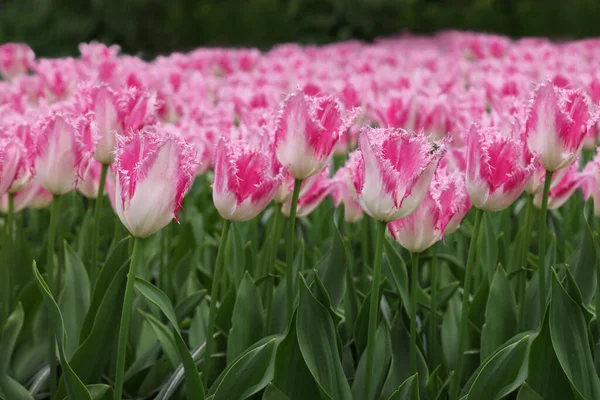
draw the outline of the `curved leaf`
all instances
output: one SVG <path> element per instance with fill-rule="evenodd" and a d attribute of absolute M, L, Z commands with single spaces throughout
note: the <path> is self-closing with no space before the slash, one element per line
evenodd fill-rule
<path fill-rule="evenodd" d="M 395 392 L 389 397 L 389 400 L 419 400 L 420 396 L 419 395 L 418 372 L 405 380 Z"/>

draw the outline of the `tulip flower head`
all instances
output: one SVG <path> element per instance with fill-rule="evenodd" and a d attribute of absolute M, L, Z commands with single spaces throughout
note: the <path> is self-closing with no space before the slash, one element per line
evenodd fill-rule
<path fill-rule="evenodd" d="M 360 154 L 359 152 L 352 152 L 349 157 L 344 166 L 337 170 L 332 182 L 334 186 L 332 192 L 335 207 L 339 207 L 342 202 L 344 203 L 344 216 L 346 222 L 355 222 L 359 221 L 363 218 L 364 214 L 358 199 L 357 193 L 353 183 L 352 176 L 358 165 Z"/>
<path fill-rule="evenodd" d="M 316 175 L 316 179 L 312 183 L 298 199 L 296 216 L 301 217 L 309 215 L 314 209 L 320 205 L 323 201 L 332 191 L 334 187 L 329 176 L 329 168 L 325 168 L 320 174 Z M 291 198 L 282 205 L 282 213 L 289 218 L 291 207 Z"/>
<path fill-rule="evenodd" d="M 562 206 L 571 196 L 578 189 L 582 186 L 582 177 L 578 171 L 577 163 L 573 163 L 567 168 L 565 168 L 566 172 L 555 184 L 550 190 L 548 194 L 548 209 L 556 209 Z M 543 195 L 542 193 L 538 193 L 533 200 L 535 206 L 541 209 Z"/>
<path fill-rule="evenodd" d="M 475 207 L 488 211 L 496 211 L 504 209 L 510 206 L 524 190 L 535 169 L 534 162 L 527 164 L 524 154 L 525 146 L 518 136 L 513 134 L 504 134 L 494 127 L 481 127 L 474 123 L 468 132 L 467 141 L 467 154 L 466 185 L 471 201 Z"/>
<path fill-rule="evenodd" d="M 589 129 L 590 113 L 586 98 L 580 91 L 572 90 L 568 91 L 557 88 L 549 82 L 537 87 L 529 106 L 526 124 L 526 132 L 527 144 L 531 152 L 539 156 L 542 165 L 546 171 L 556 171 L 569 165 L 576 159 L 583 144 L 584 139 Z"/>
<path fill-rule="evenodd" d="M 592 196 L 594 204 L 594 212 L 596 217 L 600 217 L 600 156 L 597 154 L 593 160 L 587 163 L 581 174 L 581 186 L 583 190 L 584 198 L 587 202 Z"/>
<path fill-rule="evenodd" d="M 254 218 L 268 205 L 283 182 L 283 174 L 281 170 L 275 173 L 271 170 L 273 153 L 257 148 L 253 148 L 240 141 L 234 141 L 221 137 L 218 142 L 215 152 L 214 159 L 213 201 L 220 215 L 225 219 L 233 221 L 245 221 Z"/>
<path fill-rule="evenodd" d="M 126 135 L 118 137 L 114 165 L 116 173 L 115 204 L 117 215 L 133 236 L 144 238 L 153 234 L 168 224 L 174 217 L 177 221 L 177 214 L 185 195 L 191 186 L 197 166 L 196 153 L 187 143 L 171 135 L 162 134 L 153 127 L 149 127 L 144 130 L 132 131 Z"/>
<path fill-rule="evenodd" d="M 7 43 L 0 46 L 0 73 L 5 79 L 10 80 L 14 79 L 24 74 L 33 67 L 35 60 L 35 55 L 32 49 L 28 45 L 21 43 Z"/>
<path fill-rule="evenodd" d="M 304 179 L 319 173 L 330 160 L 335 146 L 340 136 L 350 125 L 354 117 L 354 112 L 350 118 L 343 118 L 339 105 L 333 97 L 324 97 L 318 98 L 309 96 L 301 92 L 296 92 L 286 99 L 277 122 L 277 127 L 275 131 L 275 152 L 278 159 L 283 166 L 287 167 L 291 175 L 297 179 Z"/>
<path fill-rule="evenodd" d="M 431 143 L 425 135 L 399 129 L 391 128 L 387 129 L 364 127 L 359 136 L 359 147 L 356 166 L 352 171 L 354 187 L 357 193 L 359 202 L 366 213 L 377 220 L 386 221 L 391 221 L 405 217 L 413 213 L 425 197 L 439 161 L 445 151 L 445 142 Z"/>
<path fill-rule="evenodd" d="M 388 229 L 394 239 L 410 252 L 417 253 L 422 252 L 443 238 L 444 234 L 448 234 L 457 230 L 462 220 L 470 208 L 470 202 L 462 178 L 457 175 L 448 176 L 444 173 L 437 176 L 432 183 L 429 190 L 421 204 L 414 213 L 406 217 L 388 223 Z"/>
<path fill-rule="evenodd" d="M 49 192 L 56 195 L 61 195 L 75 189 L 87 170 L 92 154 L 92 146 L 91 136 L 86 134 L 85 123 L 60 110 L 53 110 L 43 117 L 33 130 L 36 135 L 35 143 L 34 162 L 36 178 L 42 186 Z"/>
<path fill-rule="evenodd" d="M 28 124 L 14 122 L 0 128 L 0 196 L 6 192 L 15 193 L 30 184 L 33 177 L 33 161 L 31 155 L 32 147 Z"/>

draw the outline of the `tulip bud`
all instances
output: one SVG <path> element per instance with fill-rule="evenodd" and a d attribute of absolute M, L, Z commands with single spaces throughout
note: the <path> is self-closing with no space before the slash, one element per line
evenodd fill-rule
<path fill-rule="evenodd" d="M 488 211 L 497 211 L 509 207 L 519 196 L 524 190 L 535 169 L 533 162 L 528 164 L 524 155 L 525 145 L 515 133 L 504 134 L 494 127 L 483 128 L 474 123 L 468 132 L 467 143 L 466 187 L 473 205 L 478 208 Z"/>
<path fill-rule="evenodd" d="M 283 175 L 281 171 L 274 174 L 271 167 L 273 154 L 267 151 L 250 147 L 246 144 L 238 141 L 233 142 L 221 136 L 218 142 L 214 157 L 213 201 L 220 215 L 225 219 L 233 221 L 244 221 L 254 218 L 264 209 L 273 198 L 277 190 L 283 182 Z"/>
<path fill-rule="evenodd" d="M 34 162 L 36 178 L 43 187 L 52 194 L 62 195 L 76 188 L 87 170 L 92 154 L 92 144 L 90 135 L 86 134 L 86 128 L 84 123 L 59 110 L 53 110 L 40 121 L 33 130 L 36 135 L 35 143 Z"/>
<path fill-rule="evenodd" d="M 460 223 L 470 208 L 470 203 L 463 180 L 457 175 L 449 176 L 443 173 L 435 177 L 424 200 L 414 213 L 401 219 L 388 223 L 388 228 L 393 238 L 405 248 L 411 252 L 416 253 L 422 252 L 443 238 L 444 234 L 452 233 L 459 227 Z"/>
<path fill-rule="evenodd" d="M 526 122 L 526 137 L 529 150 L 540 157 L 540 162 L 546 171 L 555 171 L 570 165 L 577 157 L 589 128 L 590 114 L 586 99 L 580 91 L 568 91 L 557 88 L 551 83 L 547 82 L 536 89 L 528 109 L 528 114 Z"/>
<path fill-rule="evenodd" d="M 296 92 L 287 98 L 277 122 L 277 127 L 275 133 L 275 153 L 281 164 L 287 167 L 291 175 L 297 179 L 304 179 L 319 173 L 329 161 L 332 155 L 334 147 L 342 132 L 348 129 L 354 117 L 354 112 L 350 118 L 343 118 L 339 107 L 335 99 L 331 97 L 316 98 L 308 96 L 301 92 Z"/>
<path fill-rule="evenodd" d="M 128 134 L 117 138 L 117 148 L 115 156 L 116 186 L 115 191 L 115 207 L 118 216 L 133 236 L 144 238 L 153 234 L 168 224 L 173 218 L 177 219 L 177 213 L 184 197 L 192 183 L 197 166 L 196 154 L 192 147 L 173 136 L 159 133 L 152 126 L 142 131 L 133 131 Z"/>
<path fill-rule="evenodd" d="M 352 171 L 354 185 L 363 211 L 377 220 L 390 221 L 405 217 L 413 213 L 425 197 L 439 161 L 445 151 L 444 142 L 438 143 L 431 143 L 425 135 L 394 128 L 380 129 L 364 127 L 359 136 L 359 150 L 356 170 Z"/>

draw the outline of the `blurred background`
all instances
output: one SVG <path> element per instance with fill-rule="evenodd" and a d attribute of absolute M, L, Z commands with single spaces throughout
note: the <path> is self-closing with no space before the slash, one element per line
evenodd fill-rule
<path fill-rule="evenodd" d="M 96 40 L 111 44 L 119 44 L 124 52 L 150 58 L 157 54 L 188 50 L 200 46 L 248 46 L 266 49 L 280 42 L 323 43 L 353 38 L 366 40 L 407 31 L 418 33 L 429 33 L 447 29 L 471 30 L 500 33 L 515 37 L 526 36 L 547 36 L 557 40 L 600 36 L 600 1 L 596 0 L 0 0 L 0 42 L 19 41 L 28 43 L 39 56 L 62 56 L 78 54 L 77 45 L 81 42 Z"/>

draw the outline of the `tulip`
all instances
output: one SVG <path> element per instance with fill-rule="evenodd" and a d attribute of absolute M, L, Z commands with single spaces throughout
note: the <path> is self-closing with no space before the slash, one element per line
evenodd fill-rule
<path fill-rule="evenodd" d="M 140 238 L 148 237 L 168 224 L 174 217 L 177 221 L 177 213 L 181 206 L 183 198 L 191 186 L 197 166 L 196 154 L 192 147 L 171 135 L 158 132 L 153 126 L 144 130 L 130 131 L 128 135 L 118 138 L 114 166 L 116 173 L 115 204 L 117 214 L 121 221 L 135 238 L 126 286 L 120 323 L 114 398 L 121 399 L 124 380 L 125 358 L 130 321 L 133 290 L 137 266 L 140 262 Z"/>
<path fill-rule="evenodd" d="M 33 67 L 35 60 L 35 55 L 32 49 L 28 45 L 20 43 L 7 43 L 0 46 L 0 73 L 6 80 L 12 80 L 27 73 L 27 71 Z"/>
<path fill-rule="evenodd" d="M 335 207 L 339 207 L 342 202 L 344 203 L 344 213 L 345 221 L 351 223 L 359 221 L 363 218 L 364 214 L 358 200 L 358 196 L 352 180 L 352 171 L 356 169 L 360 155 L 357 151 L 350 154 L 345 165 L 337 171 L 333 179 L 334 187 L 332 191 Z"/>
<path fill-rule="evenodd" d="M 271 173 L 272 155 L 267 152 L 252 148 L 239 142 L 233 142 L 222 137 L 219 141 L 215 150 L 214 165 L 213 201 L 219 213 L 224 219 L 232 221 L 246 221 L 255 217 L 270 203 L 283 181 L 283 173 Z"/>
<path fill-rule="evenodd" d="M 548 194 L 548 203 L 547 205 L 548 209 L 556 209 L 561 207 L 571 196 L 574 192 L 582 186 L 582 177 L 578 170 L 577 163 L 573 163 L 569 167 L 564 169 L 566 172 L 553 188 L 551 188 Z M 537 208 L 541 208 L 542 204 L 542 193 L 538 193 L 533 200 L 534 204 Z"/>
<path fill-rule="evenodd" d="M 31 149 L 28 149 L 25 144 L 16 134 L 15 129 L 8 128 L 5 135 L 0 134 L 0 195 L 7 193 L 15 193 L 28 185 L 31 181 L 33 177 L 33 167 L 31 155 Z M 26 125 L 21 128 L 29 129 Z"/>
<path fill-rule="evenodd" d="M 429 142 L 426 136 L 399 129 L 378 129 L 367 127 L 362 130 L 359 139 L 359 154 L 357 162 L 357 167 L 352 177 L 359 201 L 364 211 L 376 220 L 388 222 L 408 216 L 415 211 L 425 197 L 439 161 L 445 151 L 445 144 L 433 144 Z"/>
<path fill-rule="evenodd" d="M 52 195 L 48 192 L 34 179 L 29 185 L 15 193 L 14 194 L 14 213 L 21 211 L 26 208 L 39 209 L 47 208 L 52 203 Z M 9 194 L 5 194 L 0 197 L 0 211 L 7 214 L 9 210 Z"/>
<path fill-rule="evenodd" d="M 35 144 L 34 159 L 36 178 L 46 190 L 55 195 L 62 195 L 76 188 L 88 168 L 92 153 L 92 147 L 91 138 L 85 135 L 80 122 L 71 116 L 59 110 L 54 110 L 42 118 L 40 122 L 35 126 L 34 131 L 37 135 Z"/>
<path fill-rule="evenodd" d="M 413 213 L 424 199 L 440 159 L 445 151 L 444 143 L 431 143 L 425 135 L 394 128 L 380 129 L 364 127 L 359 136 L 359 149 L 357 155 L 356 167 L 351 170 L 353 183 L 363 211 L 378 221 L 377 236 L 372 282 L 366 357 L 367 379 L 364 398 L 370 398 L 371 378 L 374 363 L 375 336 L 378 317 L 379 287 L 381 276 L 381 262 L 386 222 L 405 217 Z M 416 364 L 411 363 L 412 370 L 416 374 Z"/>
<path fill-rule="evenodd" d="M 334 188 L 330 179 L 329 178 L 329 168 L 325 168 L 321 173 L 314 177 L 317 177 L 304 193 L 299 196 L 297 204 L 297 211 L 296 216 L 301 217 L 309 215 L 317 206 L 321 204 L 326 197 L 331 193 Z M 283 204 L 282 213 L 289 218 L 291 207 L 291 200 Z"/>
<path fill-rule="evenodd" d="M 587 163 L 581 175 L 581 186 L 583 190 L 584 198 L 587 202 L 592 196 L 594 204 L 594 212 L 596 217 L 600 217 L 600 157 L 597 153 L 594 159 Z"/>
<path fill-rule="evenodd" d="M 93 159 L 90 165 L 83 178 L 78 186 L 77 190 L 84 196 L 90 199 L 95 199 L 99 196 L 99 191 L 100 181 L 102 169 L 102 164 Z"/>
<path fill-rule="evenodd" d="M 483 128 L 473 123 L 467 136 L 467 154 L 466 187 L 474 207 L 487 211 L 497 211 L 507 208 L 521 195 L 533 174 L 535 168 L 533 163 L 526 164 L 524 155 L 525 145 L 516 134 L 504 134 L 494 127 Z"/>
<path fill-rule="evenodd" d="M 529 105 L 526 123 L 526 132 L 527 144 L 531 152 L 540 156 L 540 162 L 546 171 L 555 171 L 570 165 L 578 155 L 588 130 L 588 125 L 590 118 L 589 108 L 586 99 L 580 91 L 567 91 L 556 88 L 551 82 L 540 85 L 535 91 L 532 100 Z"/>

